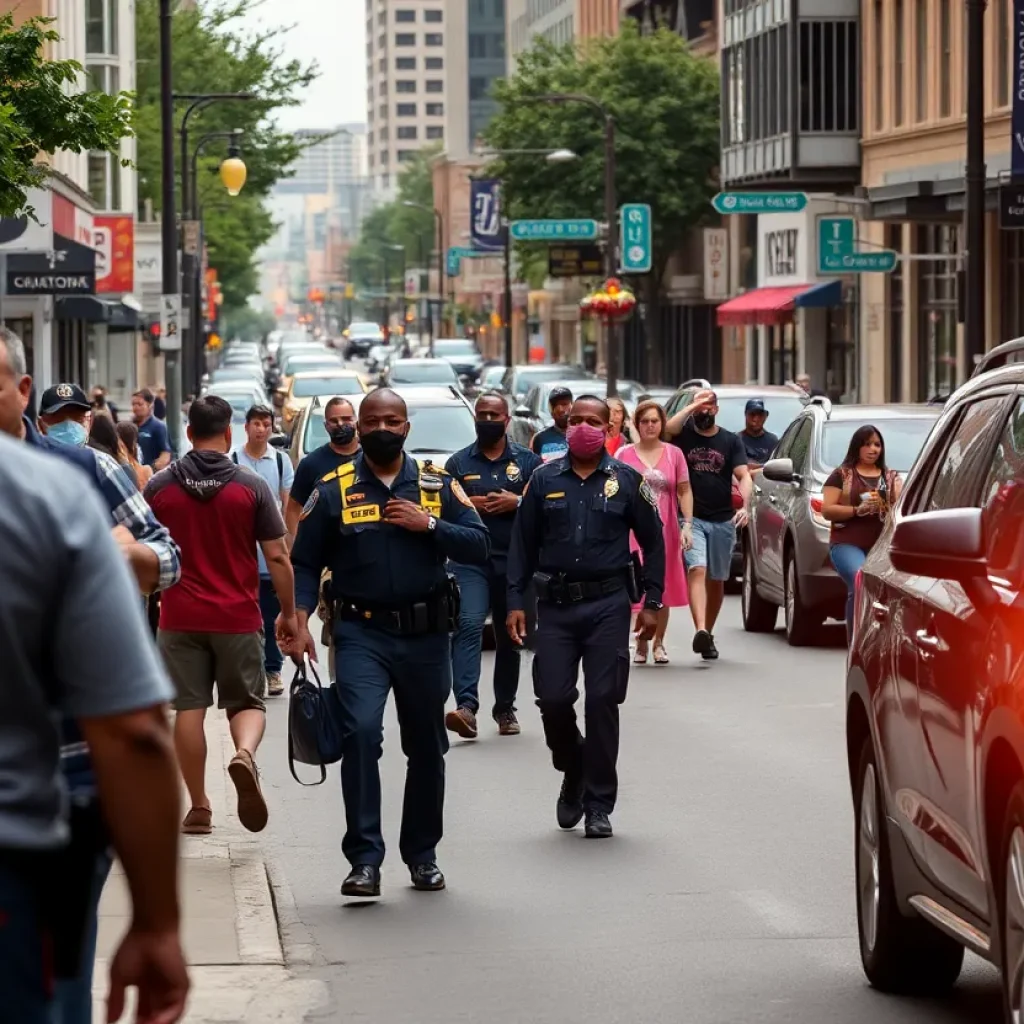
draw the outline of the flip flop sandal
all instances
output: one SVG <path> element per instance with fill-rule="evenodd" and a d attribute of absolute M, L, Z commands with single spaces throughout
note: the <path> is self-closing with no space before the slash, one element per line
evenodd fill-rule
<path fill-rule="evenodd" d="M 209 835 L 212 830 L 212 812 L 210 808 L 192 807 L 184 818 L 181 828 L 182 834 L 193 835 Z"/>
<path fill-rule="evenodd" d="M 653 647 L 654 661 L 655 664 L 669 664 L 669 658 L 663 644 L 658 644 Z"/>
<path fill-rule="evenodd" d="M 642 649 L 638 647 L 633 658 L 633 663 L 637 665 L 646 665 L 648 656 L 646 649 Z"/>

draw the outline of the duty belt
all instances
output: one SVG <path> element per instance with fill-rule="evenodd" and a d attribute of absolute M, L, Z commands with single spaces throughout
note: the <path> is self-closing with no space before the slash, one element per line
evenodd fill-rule
<path fill-rule="evenodd" d="M 538 599 L 561 605 L 572 604 L 609 595 L 626 588 L 626 581 L 623 574 L 600 580 L 571 581 L 562 576 L 549 576 L 543 573 L 536 573 L 534 579 Z"/>
<path fill-rule="evenodd" d="M 435 594 L 425 600 L 398 607 L 371 607 L 343 598 L 337 600 L 335 611 L 338 618 L 344 621 L 362 622 L 374 627 L 406 635 L 422 635 L 449 632 L 449 608 L 444 594 Z"/>

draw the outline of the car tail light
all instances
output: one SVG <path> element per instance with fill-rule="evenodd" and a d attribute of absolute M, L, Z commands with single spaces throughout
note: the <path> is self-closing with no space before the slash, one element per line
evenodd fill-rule
<path fill-rule="evenodd" d="M 822 512 L 823 506 L 823 497 L 820 495 L 812 495 L 810 499 L 810 507 L 812 518 L 816 524 L 825 528 L 830 528 L 830 523 L 824 517 Z"/>

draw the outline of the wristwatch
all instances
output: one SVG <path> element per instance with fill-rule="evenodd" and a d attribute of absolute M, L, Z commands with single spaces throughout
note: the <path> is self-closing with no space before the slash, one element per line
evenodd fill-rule
<path fill-rule="evenodd" d="M 427 528 L 429 532 L 435 531 L 437 527 L 437 520 L 435 516 L 429 514 Z"/>
<path fill-rule="evenodd" d="M 652 599 L 647 599 L 644 603 L 644 610 L 658 611 L 662 610 L 664 606 L 662 602 L 656 601 Z"/>
<path fill-rule="evenodd" d="M 523 501 L 523 495 L 519 495 L 517 498 L 517 506 L 516 504 L 517 509 L 522 505 Z"/>

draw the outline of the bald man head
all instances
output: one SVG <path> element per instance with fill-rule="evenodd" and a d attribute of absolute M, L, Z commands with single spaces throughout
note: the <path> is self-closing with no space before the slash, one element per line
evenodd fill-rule
<path fill-rule="evenodd" d="M 391 468 L 399 463 L 406 438 L 410 427 L 406 404 L 403 398 L 389 388 L 379 388 L 366 395 L 360 404 L 358 412 L 358 429 L 364 454 L 373 464 L 383 468 Z"/>

